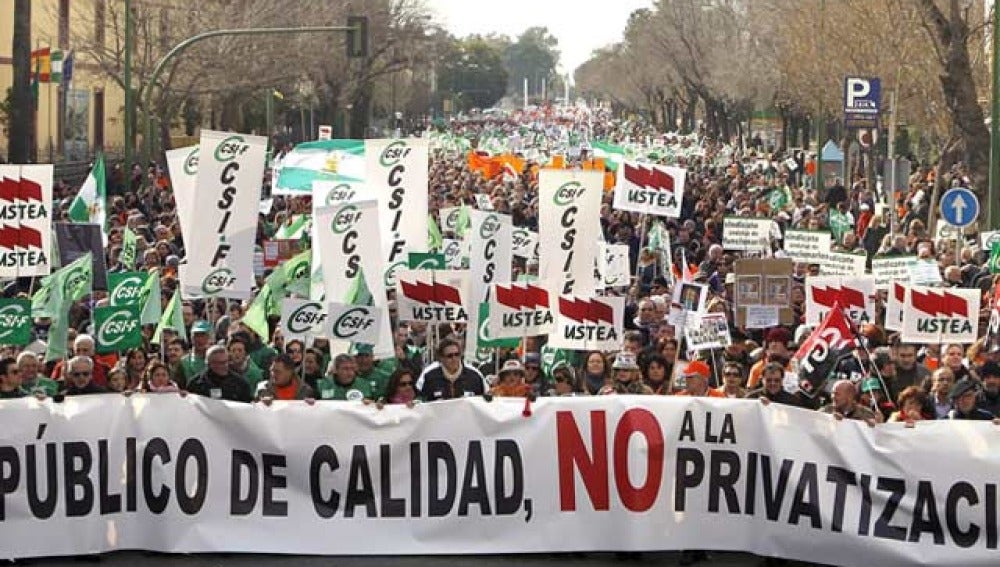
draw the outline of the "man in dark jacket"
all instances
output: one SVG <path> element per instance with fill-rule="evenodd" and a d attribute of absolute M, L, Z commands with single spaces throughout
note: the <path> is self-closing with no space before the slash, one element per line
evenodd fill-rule
<path fill-rule="evenodd" d="M 443 339 L 437 350 L 439 361 L 428 366 L 419 377 L 416 383 L 417 392 L 424 401 L 432 401 L 474 396 L 481 396 L 489 390 L 489 385 L 479 371 L 463 363 L 460 345 L 456 341 L 449 339 Z"/>
<path fill-rule="evenodd" d="M 971 378 L 965 378 L 957 382 L 952 388 L 949 395 L 952 401 L 953 409 L 947 414 L 947 419 L 958 420 L 976 420 L 989 421 L 994 419 L 994 415 L 985 410 L 976 407 L 979 390 L 979 382 Z"/>
<path fill-rule="evenodd" d="M 988 362 L 981 367 L 979 374 L 983 383 L 983 389 L 980 394 L 977 403 L 977 407 L 989 412 L 995 416 L 1000 417 L 1000 365 L 990 362 Z"/>
<path fill-rule="evenodd" d="M 747 399 L 759 399 L 766 404 L 775 403 L 809 409 L 814 409 L 815 405 L 812 401 L 807 399 L 800 393 L 792 394 L 786 391 L 783 386 L 785 369 L 781 363 L 771 362 L 764 369 L 762 377 L 762 387 L 747 394 Z"/>
<path fill-rule="evenodd" d="M 188 385 L 188 392 L 220 400 L 225 400 L 243 402 L 249 402 L 253 399 L 249 384 L 240 376 L 229 369 L 229 355 L 225 346 L 219 345 L 214 345 L 206 351 L 206 369 L 194 377 Z"/>
<path fill-rule="evenodd" d="M 97 384 L 93 381 L 94 371 L 95 366 L 93 361 L 89 356 L 78 355 L 69 360 L 66 366 L 65 391 L 62 393 L 69 396 L 74 395 L 104 393 L 108 391 L 104 387 Z"/>

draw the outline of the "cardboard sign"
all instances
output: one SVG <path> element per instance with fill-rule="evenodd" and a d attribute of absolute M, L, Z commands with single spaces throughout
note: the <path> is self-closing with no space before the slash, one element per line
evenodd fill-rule
<path fill-rule="evenodd" d="M 794 323 L 794 312 L 791 308 L 791 276 L 795 263 L 789 258 L 752 258 L 737 260 L 734 268 L 735 280 L 735 317 L 737 326 L 744 328 L 747 324 L 747 309 L 751 307 L 766 307 L 770 309 L 755 309 L 758 323 L 776 317 L 778 322 L 767 326 L 788 325 Z"/>

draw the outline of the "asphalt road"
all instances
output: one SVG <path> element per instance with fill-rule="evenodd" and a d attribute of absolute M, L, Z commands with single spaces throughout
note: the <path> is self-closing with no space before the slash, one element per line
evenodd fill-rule
<path fill-rule="evenodd" d="M 581 556 L 540 554 L 532 555 L 482 556 L 335 557 L 219 554 L 181 555 L 150 554 L 137 552 L 121 552 L 96 557 L 39 559 L 15 563 L 49 567 L 77 567 L 89 563 L 104 565 L 141 565 L 145 567 L 165 567 L 169 566 L 202 567 L 262 566 L 273 567 L 327 566 L 348 567 L 463 567 L 469 565 L 480 567 L 574 567 L 621 566 L 635 564 L 677 565 L 680 557 L 678 552 L 646 553 L 637 558 L 620 558 L 611 553 L 592 553 Z M 761 559 L 753 555 L 738 553 L 712 552 L 708 560 L 697 564 L 701 566 L 716 567 L 755 567 L 763 564 Z M 786 562 L 786 567 L 800 567 L 813 564 Z"/>

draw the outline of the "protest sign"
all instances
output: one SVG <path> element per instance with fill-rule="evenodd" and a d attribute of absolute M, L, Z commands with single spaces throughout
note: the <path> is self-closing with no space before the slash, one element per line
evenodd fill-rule
<path fill-rule="evenodd" d="M 198 145 L 165 151 L 170 180 L 177 211 L 177 216 L 180 227 L 182 238 L 185 243 L 192 242 L 191 238 L 194 221 L 195 201 L 195 189 L 197 185 L 197 180 L 200 150 Z"/>
<path fill-rule="evenodd" d="M 54 263 L 52 247 L 52 193 L 54 169 L 53 165 L 0 165 L 0 219 L 4 220 L 0 228 L 0 277 L 8 278 L 49 275 Z"/>
<path fill-rule="evenodd" d="M 820 274 L 833 276 L 838 275 L 846 276 L 863 275 L 866 271 L 867 256 L 864 252 L 856 253 L 835 252 L 831 251 L 827 255 L 825 259 L 820 265 Z"/>
<path fill-rule="evenodd" d="M 830 250 L 831 235 L 828 231 L 789 229 L 785 231 L 784 246 L 785 252 L 796 262 L 812 264 L 822 264 Z"/>
<path fill-rule="evenodd" d="M 685 320 L 684 332 L 689 351 L 699 351 L 726 347 L 731 345 L 731 340 L 727 318 L 725 313 L 688 314 Z"/>
<path fill-rule="evenodd" d="M 94 308 L 94 336 L 96 352 L 100 353 L 123 352 L 129 349 L 143 346 L 143 340 L 140 317 L 142 308 L 137 304 L 130 305 L 104 306 Z"/>
<path fill-rule="evenodd" d="M 676 218 L 680 216 L 686 178 L 686 169 L 678 167 L 625 161 L 621 165 L 614 192 L 613 205 L 616 209 Z"/>
<path fill-rule="evenodd" d="M 548 343 L 551 347 L 582 350 L 619 350 L 623 345 L 624 297 L 586 297 L 567 295 L 558 295 L 555 328 L 549 335 Z"/>
<path fill-rule="evenodd" d="M 794 262 L 787 258 L 748 258 L 737 260 L 733 270 L 735 282 L 734 286 L 735 306 L 734 312 L 737 326 L 744 326 L 748 308 L 754 308 L 755 324 L 762 325 L 764 321 L 776 320 L 784 325 L 793 324 L 794 312 L 791 308 L 791 278 Z"/>
<path fill-rule="evenodd" d="M 471 277 L 468 270 L 406 270 L 398 270 L 396 293 L 398 316 L 400 321 L 432 322 L 436 323 L 451 322 L 468 322 L 467 298 L 471 297 Z"/>
<path fill-rule="evenodd" d="M 917 261 L 917 256 L 906 255 L 904 256 L 874 257 L 872 261 L 872 274 L 875 278 L 877 289 L 887 289 L 891 286 L 893 282 L 904 283 L 910 283 L 911 270 L 910 265 Z"/>
<path fill-rule="evenodd" d="M 12 345 L 21 346 L 29 344 L 32 340 L 33 322 L 31 300 L 14 298 L 0 298 L 0 345 Z"/>
<path fill-rule="evenodd" d="M 395 283 L 394 272 L 407 266 L 407 252 L 427 250 L 428 226 L 428 180 L 429 148 L 427 139 L 417 138 L 401 139 L 365 139 L 366 178 L 369 191 L 379 199 L 380 225 L 388 236 L 382 240 L 384 272 L 380 276 L 384 278 L 383 288 L 391 288 Z M 368 279 L 376 279 L 373 273 Z"/>
<path fill-rule="evenodd" d="M 771 219 L 761 219 L 726 216 L 723 222 L 723 246 L 725 250 L 760 252 L 770 249 Z"/>
<path fill-rule="evenodd" d="M 875 322 L 875 277 L 864 276 L 811 276 L 806 279 L 806 314 L 805 325 L 818 326 L 826 316 L 827 312 L 836 305 L 843 309 L 855 323 Z"/>
<path fill-rule="evenodd" d="M 592 295 L 594 291 L 593 266 L 598 253 L 599 211 L 602 195 L 603 173 L 595 171 L 542 169 L 539 175 L 539 253 L 540 257 L 539 276 L 553 285 L 563 294 Z"/>
<path fill-rule="evenodd" d="M 966 344 L 975 342 L 978 337 L 978 327 L 981 293 L 979 289 L 963 289 L 959 288 L 941 289 L 919 286 L 909 286 L 903 308 L 902 341 L 923 344 L 936 344 L 955 343 Z"/>
<path fill-rule="evenodd" d="M 553 310 L 550 304 L 549 291 L 543 283 L 535 282 L 494 283 L 490 295 L 490 307 L 491 319 L 490 335 L 495 338 L 517 338 L 547 334 L 553 330 L 554 320 Z"/>
<path fill-rule="evenodd" d="M 244 299 L 252 296 L 255 283 L 253 265 L 260 193 L 265 164 L 265 154 L 268 141 L 266 137 L 227 133 L 202 129 L 198 167 L 189 235 L 192 243 L 198 244 L 187 248 L 187 263 L 183 272 L 182 293 L 185 297 L 222 297 Z"/>
<path fill-rule="evenodd" d="M 514 227 L 512 234 L 512 250 L 513 256 L 530 260 L 538 258 L 538 233 L 522 228 Z"/>

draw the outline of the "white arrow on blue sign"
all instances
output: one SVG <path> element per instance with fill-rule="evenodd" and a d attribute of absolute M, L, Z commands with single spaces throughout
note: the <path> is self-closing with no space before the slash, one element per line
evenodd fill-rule
<path fill-rule="evenodd" d="M 947 191 L 940 200 L 940 209 L 941 217 L 949 224 L 958 227 L 963 228 L 975 222 L 979 214 L 979 201 L 975 194 L 967 188 L 954 188 Z"/>

